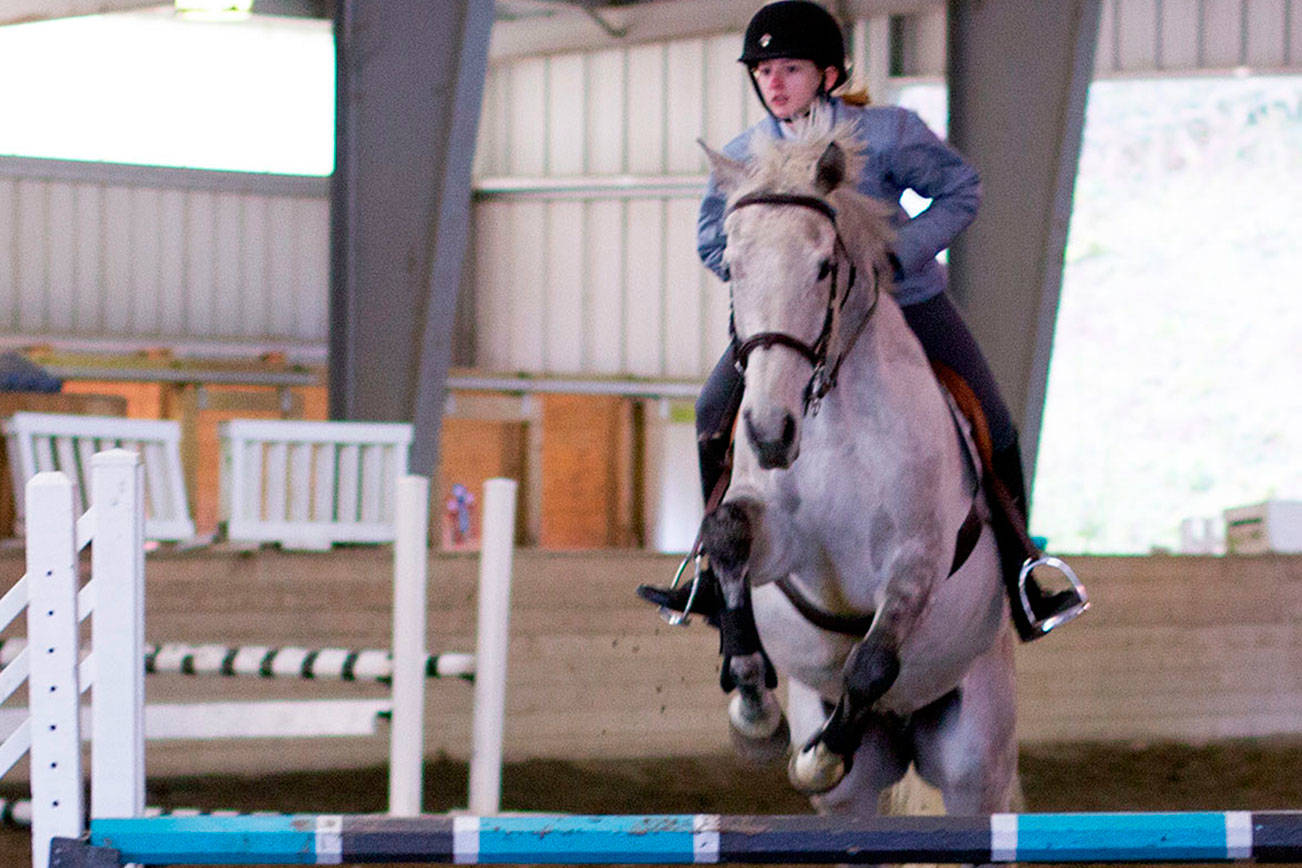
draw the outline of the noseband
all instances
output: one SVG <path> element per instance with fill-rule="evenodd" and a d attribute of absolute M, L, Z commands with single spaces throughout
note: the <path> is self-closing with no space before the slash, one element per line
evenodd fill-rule
<path fill-rule="evenodd" d="M 839 359 L 829 372 L 827 362 L 837 311 L 844 306 L 857 279 L 857 269 L 836 226 L 836 210 L 828 203 L 819 197 L 795 194 L 757 192 L 739 198 L 729 209 L 729 214 L 743 207 L 758 205 L 789 206 L 803 207 L 820 213 L 831 222 L 836 236 L 834 255 L 827 269 L 831 285 L 824 321 L 820 333 L 811 344 L 784 332 L 772 331 L 759 332 L 742 340 L 737 333 L 734 314 L 730 312 L 729 326 L 734 365 L 739 372 L 744 373 L 751 353 L 757 349 L 766 349 L 780 345 L 795 351 L 810 363 L 813 372 L 804 392 L 804 412 L 817 415 L 822 399 L 835 385 Z M 842 256 L 850 266 L 844 292 L 838 293 L 839 264 Z"/>

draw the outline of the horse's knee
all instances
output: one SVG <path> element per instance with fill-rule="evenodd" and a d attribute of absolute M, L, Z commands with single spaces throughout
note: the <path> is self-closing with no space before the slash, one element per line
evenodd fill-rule
<path fill-rule="evenodd" d="M 842 671 L 847 691 L 861 702 L 873 703 L 887 692 L 898 676 L 900 669 L 899 657 L 894 649 L 870 635 L 851 652 Z"/>
<path fill-rule="evenodd" d="M 753 534 L 750 516 L 744 507 L 734 502 L 729 502 L 721 505 L 706 517 L 702 525 L 702 549 L 708 554 L 713 567 L 726 573 L 731 574 L 745 565 L 750 556 Z"/>

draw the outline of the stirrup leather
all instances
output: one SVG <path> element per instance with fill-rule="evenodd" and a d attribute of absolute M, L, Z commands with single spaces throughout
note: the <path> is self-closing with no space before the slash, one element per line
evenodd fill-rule
<path fill-rule="evenodd" d="M 1033 559 L 1027 558 L 1021 567 L 1018 580 L 1019 602 L 1032 632 L 1039 635 L 1043 635 L 1058 627 L 1071 621 L 1083 614 L 1090 606 L 1087 590 L 1070 566 L 1059 558 L 1051 556 L 1043 556 Z M 1076 603 L 1060 611 L 1041 619 L 1037 619 L 1027 594 L 1027 581 L 1033 571 L 1042 566 L 1058 570 L 1068 581 L 1077 598 Z"/>
<path fill-rule="evenodd" d="M 698 546 L 684 558 L 675 574 L 674 578 L 669 587 L 671 591 L 677 588 L 689 564 L 693 566 L 693 574 L 689 594 L 682 612 L 676 611 L 666 606 L 660 606 L 659 611 L 660 617 L 671 626 L 687 626 L 691 624 L 690 612 L 701 586 L 702 576 L 702 561 L 705 556 L 701 553 Z"/>

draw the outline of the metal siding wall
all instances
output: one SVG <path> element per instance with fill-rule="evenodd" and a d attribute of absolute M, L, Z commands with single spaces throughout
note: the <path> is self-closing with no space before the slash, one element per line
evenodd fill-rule
<path fill-rule="evenodd" d="M 1302 67 L 1302 0 L 1289 0 L 1289 4 L 1286 10 L 1286 26 L 1282 29 L 1287 40 L 1286 63 L 1293 67 Z"/>
<path fill-rule="evenodd" d="M 549 174 L 555 176 L 574 176 L 583 174 L 586 152 L 583 133 L 586 123 L 585 101 L 586 89 L 584 57 L 574 55 L 550 59 L 548 66 L 547 117 L 548 135 Z"/>
<path fill-rule="evenodd" d="M 1287 0 L 1244 0 L 1246 12 L 1244 22 L 1246 27 L 1244 63 L 1251 67 L 1263 67 L 1268 68 L 1282 66 L 1286 63 L 1288 48 L 1288 34 L 1285 26 L 1288 4 Z"/>
<path fill-rule="evenodd" d="M 1116 61 L 1121 70 L 1141 69 L 1150 67 L 1154 60 L 1157 44 L 1159 0 L 1128 0 L 1118 11 Z"/>
<path fill-rule="evenodd" d="M 7 177 L 0 174 L 0 249 L 9 252 L 0 259 L 0 331 L 33 339 L 80 337 L 140 344 L 258 342 L 325 343 L 328 204 L 324 196 L 195 189 L 150 180 L 175 171 L 122 166 L 104 170 L 133 177 L 125 183 L 78 180 L 66 164 L 31 160 Z"/>
<path fill-rule="evenodd" d="M 1302 0 L 1104 0 L 1095 69 L 1099 77 L 1114 74 L 1138 75 L 1156 72 L 1182 73 L 1208 70 L 1225 71 L 1243 67 L 1266 71 L 1295 72 L 1302 54 Z"/>
<path fill-rule="evenodd" d="M 1161 5 L 1160 28 L 1161 33 L 1158 54 L 1153 63 L 1152 67 L 1170 70 L 1192 70 L 1198 68 L 1200 48 L 1198 4 L 1165 0 Z"/>
<path fill-rule="evenodd" d="M 36 338 L 73 335 L 145 342 L 304 342 L 323 346 L 326 340 L 329 206 L 326 194 L 259 190 L 214 175 L 199 184 L 171 180 L 176 170 L 121 169 L 131 180 L 74 177 L 57 167 L 49 173 L 0 170 L 0 330 Z M 727 318 L 727 291 L 696 261 L 694 233 L 698 193 L 620 190 L 481 198 L 476 204 L 475 304 L 476 363 L 484 369 L 686 377 L 703 376 L 723 349 Z M 707 169 L 695 139 L 720 147 L 764 113 L 736 63 L 740 34 L 728 34 L 508 61 L 489 68 L 476 162 L 477 178 L 695 177 Z M 1104 0 L 1095 71 L 1104 77 L 1239 66 L 1291 72 L 1302 60 L 1302 0 Z M 882 16 L 854 23 L 850 55 L 877 99 L 890 100 L 888 18 Z M 944 11 L 938 7 L 915 14 L 906 28 L 910 71 L 935 75 L 944 57 Z"/>

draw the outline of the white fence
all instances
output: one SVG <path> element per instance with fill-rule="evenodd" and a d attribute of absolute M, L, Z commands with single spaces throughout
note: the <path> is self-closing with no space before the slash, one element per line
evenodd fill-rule
<path fill-rule="evenodd" d="M 30 713 L 0 745 L 0 776 L 7 772 L 26 752 L 31 751 L 33 865 L 46 868 L 52 837 L 79 837 L 84 829 L 80 694 L 93 684 L 91 715 L 91 817 L 136 817 L 144 815 L 144 597 L 143 470 L 137 455 L 118 449 L 91 458 L 94 507 L 80 516 L 73 503 L 73 483 L 61 472 L 38 473 L 26 486 L 27 532 L 27 572 L 0 600 L 0 630 L 27 610 L 28 645 L 0 672 L 0 702 L 28 681 Z M 399 487 L 400 531 L 395 550 L 394 661 L 390 767 L 390 813 L 401 817 L 421 812 L 423 741 L 427 481 L 406 476 Z M 500 796 L 501 736 L 504 689 L 515 482 L 491 479 L 485 504 L 499 533 L 485 540 L 476 660 L 485 663 L 476 680 L 474 737 L 469 808 L 476 813 L 496 813 Z M 79 592 L 76 566 L 78 551 L 92 541 L 92 578 Z M 78 623 L 92 613 L 92 652 L 82 661 Z"/>
<path fill-rule="evenodd" d="M 407 469 L 412 427 L 406 423 L 310 422 L 279 420 L 231 420 L 220 425 L 223 452 L 221 485 L 223 518 L 228 538 L 243 541 L 276 542 L 291 548 L 324 549 L 337 542 L 373 543 L 393 541 L 395 533 L 394 483 Z"/>
<path fill-rule="evenodd" d="M 95 453 L 119 447 L 141 454 L 144 464 L 144 491 L 145 537 L 152 540 L 176 541 L 194 538 L 195 528 L 190 513 L 180 455 L 180 429 L 179 422 L 82 415 L 17 412 L 0 424 L 7 441 L 19 527 L 27 514 L 19 493 L 38 472 L 63 471 L 73 483 L 73 503 L 80 513 L 94 502 L 91 489 L 91 459 Z"/>

